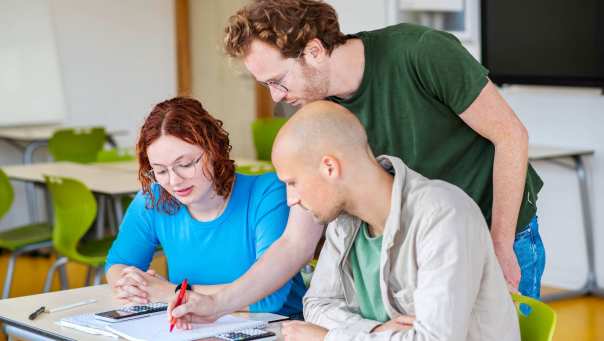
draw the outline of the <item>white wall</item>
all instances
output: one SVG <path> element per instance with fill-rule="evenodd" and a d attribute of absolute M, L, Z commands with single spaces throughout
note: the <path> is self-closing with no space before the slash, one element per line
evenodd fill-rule
<path fill-rule="evenodd" d="M 587 148 L 595 150 L 594 156 L 585 158 L 587 172 L 594 230 L 594 241 L 596 257 L 596 268 L 600 284 L 604 281 L 604 199 L 604 138 L 601 131 L 604 126 L 604 98 L 599 90 L 565 88 L 516 86 L 502 89 L 504 96 L 529 130 L 531 143 L 558 146 Z M 576 288 L 583 284 L 587 268 L 586 253 L 577 177 L 575 171 L 553 164 L 541 161 L 533 164 L 545 183 L 538 201 L 541 233 L 547 252 L 547 264 L 543 282 L 550 285 L 571 288 Z"/>
<path fill-rule="evenodd" d="M 138 128 L 154 104 L 176 94 L 176 70 L 173 1 L 161 0 L 51 0 L 51 13 L 66 104 L 64 125 L 102 125 L 110 129 L 126 129 L 130 134 L 118 138 L 118 143 L 123 146 L 134 146 Z M 14 183 L 16 190 L 16 200 L 10 213 L 0 221 L 0 229 L 28 221 L 22 184 Z M 20 154 L 12 147 L 0 142 L 0 165 L 20 163 Z"/>
<path fill-rule="evenodd" d="M 50 0 L 25 1 L 15 0 L 2 0 L 0 4 L 0 104 L 0 125 L 7 125 L 26 124 L 32 122 L 54 122 L 59 121 L 63 118 L 65 103 L 52 21 Z"/>
<path fill-rule="evenodd" d="M 337 11 L 341 31 L 348 34 L 356 33 L 361 31 L 378 29 L 388 24 L 395 24 L 398 20 L 398 14 L 396 9 L 398 5 L 398 0 L 383 0 L 361 1 L 339 0 L 325 0 Z"/>
<path fill-rule="evenodd" d="M 127 129 L 131 133 L 117 141 L 125 145 L 132 146 L 139 126 L 154 104 L 176 94 L 176 67 L 173 1 L 159 0 L 90 0 L 86 1 L 72 0 L 53 0 L 53 15 L 67 104 L 66 123 L 75 125 L 100 124 L 110 129 Z"/>

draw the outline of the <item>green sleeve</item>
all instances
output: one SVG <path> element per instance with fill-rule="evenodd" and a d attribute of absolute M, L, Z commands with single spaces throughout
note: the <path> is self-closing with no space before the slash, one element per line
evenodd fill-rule
<path fill-rule="evenodd" d="M 488 71 L 465 49 L 457 38 L 451 34 L 440 31 L 432 30 L 424 33 L 419 40 L 415 50 L 415 67 L 421 83 L 425 90 L 446 105 L 457 114 L 463 113 L 478 96 L 488 81 Z"/>

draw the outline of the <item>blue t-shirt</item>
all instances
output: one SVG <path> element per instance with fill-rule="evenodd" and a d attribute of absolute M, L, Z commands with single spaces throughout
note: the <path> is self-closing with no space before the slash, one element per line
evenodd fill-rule
<path fill-rule="evenodd" d="M 257 176 L 237 174 L 229 201 L 222 214 L 212 221 L 202 222 L 193 218 L 185 206 L 181 205 L 177 212 L 172 215 L 153 209 L 146 208 L 146 198 L 142 193 L 138 194 L 128 208 L 120 228 L 119 233 L 108 254 L 105 267 L 107 271 L 113 264 L 122 264 L 136 267 L 142 270 L 147 271 L 157 246 L 161 245 L 167 259 L 170 283 L 179 283 L 186 277 L 191 284 L 207 285 L 231 283 L 243 275 L 282 234 L 287 222 L 289 211 L 286 201 L 285 186 L 279 181 L 273 172 Z M 251 312 L 275 312 L 287 315 L 298 313 L 302 310 L 302 297 L 306 290 L 299 273 L 277 291 L 250 306 Z M 153 191 L 158 194 L 158 186 Z"/>

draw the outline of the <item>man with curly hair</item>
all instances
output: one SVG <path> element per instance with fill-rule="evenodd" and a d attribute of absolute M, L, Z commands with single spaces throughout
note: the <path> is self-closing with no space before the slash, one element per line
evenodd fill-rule
<path fill-rule="evenodd" d="M 428 178 L 444 180 L 460 187 L 478 204 L 489 226 L 496 256 L 509 287 L 531 297 L 539 297 L 541 276 L 544 268 L 545 253 L 538 229 L 536 214 L 537 195 L 543 184 L 536 172 L 528 163 L 528 132 L 488 78 L 488 71 L 477 62 L 451 34 L 416 25 L 402 24 L 347 36 L 340 31 L 336 11 L 323 1 L 307 0 L 255 0 L 229 18 L 225 31 L 224 45 L 228 55 L 241 60 L 256 80 L 269 88 L 274 102 L 284 101 L 295 106 L 322 99 L 336 102 L 355 114 L 367 131 L 369 144 L 376 155 L 386 154 L 399 157 L 412 169 Z M 205 298 L 206 307 L 196 309 L 198 315 L 207 317 L 227 310 L 227 301 L 252 300 L 276 288 L 307 261 L 318 238 L 315 230 L 295 231 L 307 226 L 290 217 L 285 233 L 253 268 L 236 283 L 218 296 Z M 298 207 L 292 207 L 291 215 L 303 216 Z"/>

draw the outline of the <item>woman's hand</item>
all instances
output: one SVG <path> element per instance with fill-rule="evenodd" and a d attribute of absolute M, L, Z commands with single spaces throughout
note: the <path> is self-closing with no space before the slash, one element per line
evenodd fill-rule
<path fill-rule="evenodd" d="M 113 287 L 116 298 L 133 303 L 145 304 L 152 302 L 167 301 L 174 292 L 175 285 L 169 282 L 159 275 L 153 270 L 149 270 L 145 272 L 133 266 L 129 266 L 120 271 L 120 278 L 115 282 Z"/>

